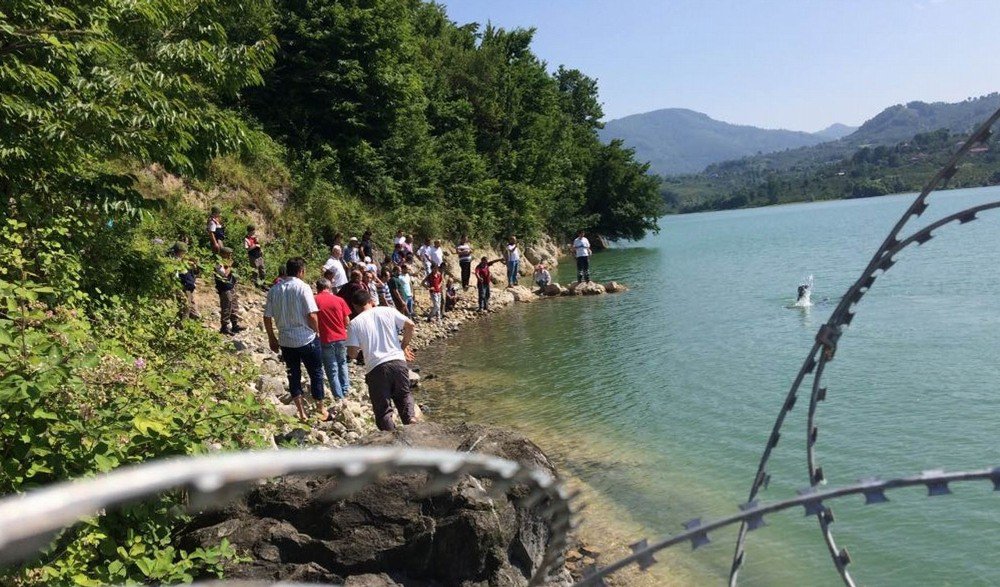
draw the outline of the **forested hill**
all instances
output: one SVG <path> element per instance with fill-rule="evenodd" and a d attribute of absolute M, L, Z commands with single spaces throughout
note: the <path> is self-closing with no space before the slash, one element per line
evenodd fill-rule
<path fill-rule="evenodd" d="M 1000 94 L 995 93 L 953 104 L 914 102 L 887 108 L 845 137 L 811 146 L 757 155 L 711 164 L 702 173 L 664 177 L 661 194 L 671 211 L 698 211 L 821 199 L 845 198 L 875 195 L 919 189 L 936 165 L 943 164 L 951 150 L 1000 106 Z M 967 172 L 951 182 L 952 187 L 986 185 L 1000 181 L 991 165 L 995 165 L 995 146 L 991 144 L 991 151 L 975 153 L 963 169 Z"/>
<path fill-rule="evenodd" d="M 736 125 L 712 119 L 706 114 L 685 109 L 673 108 L 638 114 L 607 122 L 599 134 L 603 141 L 622 140 L 625 145 L 634 148 L 638 159 L 649 162 L 651 171 L 661 175 L 667 175 L 699 172 L 710 164 L 760 153 L 766 153 L 816 144 L 829 140 L 828 136 L 785 130 L 764 129 L 751 126 Z"/>
<path fill-rule="evenodd" d="M 942 102 L 928 103 L 916 101 L 889 107 L 867 121 L 856 131 L 844 138 L 845 142 L 853 146 L 865 146 L 890 145 L 910 139 L 915 135 L 944 128 L 953 133 L 968 133 L 996 110 L 1000 105 L 1000 93 L 993 93 L 976 98 L 970 98 L 958 103 L 946 103 Z"/>

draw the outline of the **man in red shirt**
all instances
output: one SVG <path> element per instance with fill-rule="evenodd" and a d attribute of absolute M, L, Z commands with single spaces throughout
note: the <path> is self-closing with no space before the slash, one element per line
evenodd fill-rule
<path fill-rule="evenodd" d="M 430 290 L 430 294 L 432 310 L 427 319 L 429 323 L 433 318 L 440 322 L 442 315 L 442 286 L 443 276 L 441 273 L 439 265 L 432 265 L 429 275 L 423 280 L 423 285 Z"/>
<path fill-rule="evenodd" d="M 315 300 L 318 311 L 319 334 L 322 350 L 324 368 L 334 396 L 338 400 L 343 400 L 350 391 L 349 383 L 346 340 L 351 311 L 346 302 L 340 297 L 332 293 L 332 284 L 327 278 L 317 280 Z"/>

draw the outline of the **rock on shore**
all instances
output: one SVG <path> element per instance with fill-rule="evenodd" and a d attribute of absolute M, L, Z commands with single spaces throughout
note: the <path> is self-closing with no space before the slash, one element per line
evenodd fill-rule
<path fill-rule="evenodd" d="M 196 517 L 181 539 L 185 547 L 211 547 L 224 538 L 253 558 L 227 569 L 227 578 L 321 582 L 354 585 L 478 585 L 523 586 L 540 564 L 550 535 L 540 513 L 544 503 L 529 509 L 517 504 L 525 489 L 515 486 L 500 498 L 490 499 L 484 492 L 490 481 L 467 477 L 440 495 L 428 497 L 420 495 L 426 475 L 390 475 L 345 500 L 331 501 L 323 497 L 338 484 L 334 478 L 285 478 L 256 487 L 242 500 L 223 511 Z M 447 426 L 423 422 L 389 433 L 377 433 L 364 438 L 359 444 L 418 446 L 489 454 L 555 473 L 552 465 L 538 447 L 518 433 L 496 427 L 465 425 Z M 554 584 L 568 584 L 568 575 L 564 570 Z"/>

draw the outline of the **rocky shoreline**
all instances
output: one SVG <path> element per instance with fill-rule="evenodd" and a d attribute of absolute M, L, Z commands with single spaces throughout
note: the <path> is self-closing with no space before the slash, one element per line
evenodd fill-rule
<path fill-rule="evenodd" d="M 273 446 L 295 445 L 320 449 L 334 449 L 349 445 L 402 442 L 408 444 L 417 439 L 425 445 L 443 442 L 455 436 L 454 430 L 446 430 L 431 423 L 405 427 L 394 433 L 382 433 L 376 429 L 364 384 L 363 372 L 358 365 L 350 364 L 351 390 L 346 400 L 336 407 L 334 420 L 330 422 L 311 421 L 308 428 L 290 426 L 274 437 Z M 258 397 L 274 405 L 277 411 L 294 418 L 296 411 L 291 401 L 284 366 L 269 348 L 262 324 L 264 293 L 251 287 L 240 287 L 243 322 L 248 328 L 230 339 L 234 352 L 252 362 L 260 373 L 253 390 Z M 350 578 L 352 569 L 366 576 L 345 582 L 352 585 L 442 584 L 435 582 L 412 582 L 403 569 L 385 565 L 379 570 L 377 565 L 350 567 L 337 564 L 321 569 L 298 565 L 282 566 L 282 561 L 294 559 L 302 554 L 284 554 L 262 544 L 241 545 L 254 556 L 254 561 L 233 570 L 236 577 L 280 579 L 311 578 L 327 580 Z M 489 314 L 507 311 L 517 303 L 531 303 L 559 296 L 588 296 L 627 291 L 626 287 L 615 282 L 603 283 L 573 283 L 566 287 L 553 283 L 543 290 L 534 291 L 523 286 L 504 288 L 499 284 L 493 287 Z M 457 333 L 465 323 L 483 317 L 485 313 L 477 311 L 475 288 L 461 294 L 457 307 L 438 322 L 418 321 L 412 345 L 419 358 L 419 351 Z M 511 568 L 525 568 L 524 560 L 507 562 L 493 567 L 507 569 L 503 573 L 490 575 L 482 565 L 469 567 L 467 577 L 455 584 L 516 585 L 525 583 L 524 573 L 512 572 Z M 584 567 L 596 562 L 598 550 L 576 543 L 568 550 L 566 568 L 556 583 L 567 584 L 572 576 L 579 577 Z M 213 291 L 196 294 L 196 304 L 209 328 L 217 322 L 219 304 Z M 552 247 L 542 252 L 529 251 L 529 260 L 555 263 Z M 458 275 L 457 259 L 450 254 L 446 259 L 446 274 Z M 521 445 L 529 445 L 544 459 L 545 468 L 554 469 L 538 448 L 516 433 Z M 226 529 L 202 534 L 202 540 L 219 539 Z M 265 542 L 270 534 L 247 530 L 246 535 Z M 244 515 L 245 500 L 230 512 L 234 519 Z M 218 517 L 200 521 L 205 528 L 220 523 Z M 257 550 L 266 551 L 273 560 L 262 562 Z M 411 382 L 419 387 L 420 373 L 411 372 Z M 380 533 L 385 530 L 377 519 L 371 532 Z M 491 435 L 513 434 L 501 429 L 492 429 Z M 508 509 L 518 520 L 526 513 Z M 418 422 L 425 418 L 418 403 Z M 445 578 L 444 584 L 451 584 L 457 577 Z M 538 465 L 529 458 L 525 464 Z M 430 425 L 432 432 L 421 431 Z M 379 571 L 372 574 L 365 569 Z"/>

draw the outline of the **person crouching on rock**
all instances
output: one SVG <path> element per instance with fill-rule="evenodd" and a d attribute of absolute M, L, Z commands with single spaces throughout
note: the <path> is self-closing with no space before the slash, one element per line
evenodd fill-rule
<path fill-rule="evenodd" d="M 445 313 L 453 311 L 456 308 L 459 296 L 455 282 L 453 279 L 449 278 L 447 282 L 445 294 L 444 307 Z"/>
<path fill-rule="evenodd" d="M 543 263 L 539 263 L 535 268 L 534 277 L 535 282 L 538 287 L 544 290 L 551 282 L 551 276 L 545 265 Z"/>
<path fill-rule="evenodd" d="M 214 273 L 216 289 L 220 299 L 220 316 L 221 324 L 220 333 L 231 336 L 244 330 L 239 324 L 239 302 L 236 290 L 237 279 L 232 270 L 232 249 L 224 246 L 219 251 L 220 258 Z"/>
<path fill-rule="evenodd" d="M 359 315 L 349 323 L 347 341 L 348 357 L 353 360 L 361 351 L 365 358 L 365 378 L 377 428 L 384 431 L 394 430 L 396 426 L 393 420 L 393 403 L 404 425 L 412 423 L 415 417 L 414 403 L 410 387 L 408 362 L 414 358 L 410 344 L 414 331 L 414 322 L 392 307 L 376 306 L 368 290 L 359 290 L 352 296 L 352 305 Z M 401 341 L 398 335 L 401 329 L 403 333 Z"/>

